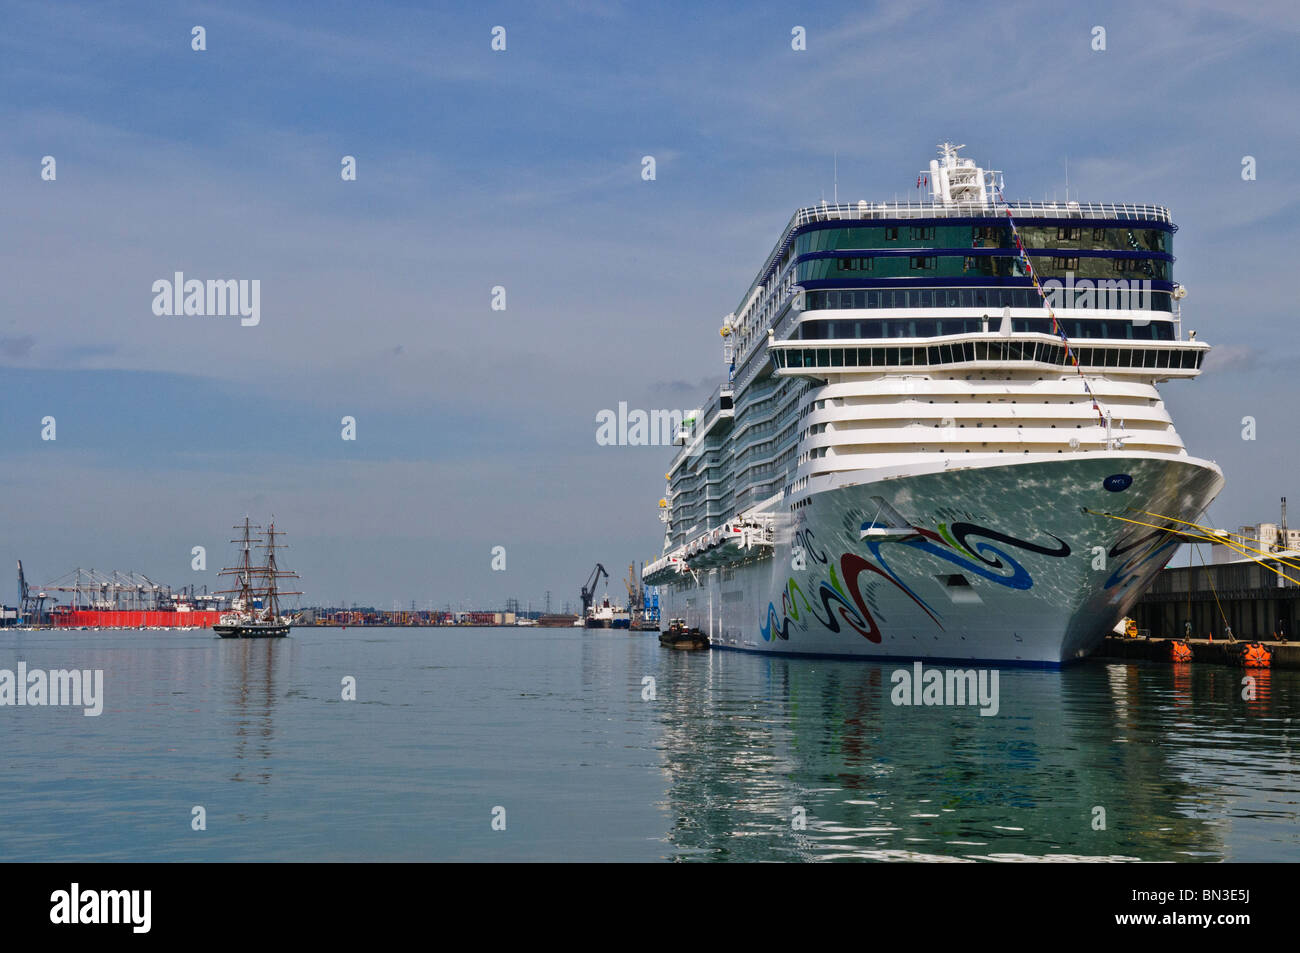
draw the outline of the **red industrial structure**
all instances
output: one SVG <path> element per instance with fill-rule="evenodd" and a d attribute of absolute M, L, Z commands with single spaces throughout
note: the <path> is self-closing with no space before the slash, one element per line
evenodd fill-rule
<path fill-rule="evenodd" d="M 130 628 L 151 627 L 210 627 L 219 623 L 221 613 L 217 611 L 192 610 L 184 611 L 173 610 L 89 609 L 76 609 L 65 606 L 55 606 L 49 614 L 54 625 L 60 627 Z"/>

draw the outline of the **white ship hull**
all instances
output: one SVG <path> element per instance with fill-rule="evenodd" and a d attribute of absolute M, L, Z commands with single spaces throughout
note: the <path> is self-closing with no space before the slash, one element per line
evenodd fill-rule
<path fill-rule="evenodd" d="M 857 472 L 842 473 L 794 514 L 777 514 L 775 544 L 770 556 L 682 575 L 683 582 L 665 587 L 663 618 L 679 618 L 707 633 L 716 646 L 778 654 L 993 662 L 1056 666 L 1090 653 L 1177 550 L 1178 540 L 1167 533 L 1085 512 L 1108 513 L 1161 526 L 1175 525 L 1143 511 L 1195 521 L 1223 486 L 1223 476 L 1214 464 L 1192 458 L 1115 450 L 1009 463 L 995 460 L 956 469 L 940 464 L 895 475 Z M 877 518 L 881 499 L 905 518 L 916 533 L 863 533 Z M 1117 474 L 1132 477 L 1128 486 L 1110 491 L 1103 483 Z"/>

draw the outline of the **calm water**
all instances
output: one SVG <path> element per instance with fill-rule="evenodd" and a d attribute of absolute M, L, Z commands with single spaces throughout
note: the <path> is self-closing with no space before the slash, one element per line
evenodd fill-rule
<path fill-rule="evenodd" d="M 981 718 L 975 708 L 897 708 L 890 702 L 890 664 L 768 659 L 734 652 L 674 653 L 661 649 L 652 634 L 533 629 L 296 629 L 291 639 L 272 642 L 222 641 L 205 632 L 0 632 L 0 667 L 104 669 L 106 710 L 94 719 L 75 709 L 1 707 L 0 860 L 725 860 L 1099 858 L 1158 860 L 1300 860 L 1300 787 L 1291 714 L 1300 695 L 1300 672 L 1261 672 L 1255 702 L 1241 700 L 1241 672 L 1224 668 L 1092 663 L 1062 672 L 1003 670 L 998 716 Z M 357 678 L 357 701 L 341 701 L 341 679 Z M 207 809 L 207 831 L 190 830 L 194 805 Z M 506 831 L 490 829 L 496 806 L 506 808 Z M 1106 830 L 1092 830 L 1095 805 L 1106 810 Z M 643 677 L 654 677 L 657 698 L 643 701 Z M 791 829 L 796 807 L 806 812 L 806 830 Z"/>

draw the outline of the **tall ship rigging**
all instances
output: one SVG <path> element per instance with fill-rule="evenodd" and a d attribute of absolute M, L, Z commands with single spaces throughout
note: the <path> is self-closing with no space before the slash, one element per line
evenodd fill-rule
<path fill-rule="evenodd" d="M 783 654 L 991 661 L 1054 666 L 1087 655 L 1128 611 L 1180 544 L 1178 520 L 1196 521 L 1225 484 L 1217 464 L 1188 454 L 1155 385 L 1199 375 L 1209 345 L 1181 327 L 1183 288 L 1172 279 L 1174 225 L 1166 207 L 1142 204 L 1005 201 L 996 174 L 945 143 L 916 182 L 930 191 L 922 202 L 822 204 L 797 210 L 721 331 L 729 377 L 679 429 L 659 515 L 665 526 L 663 555 L 645 567 L 643 582 L 661 587 L 664 618 L 680 618 L 720 646 Z M 1117 521 L 1104 514 L 1128 512 L 1150 528 Z"/>
<path fill-rule="evenodd" d="M 221 638 L 259 638 L 287 636 L 295 619 L 281 610 L 280 599 L 281 595 L 301 595 L 296 591 L 279 590 L 278 580 L 288 578 L 299 578 L 296 573 L 280 569 L 277 562 L 277 550 L 285 547 L 276 541 L 284 533 L 276 531 L 274 520 L 267 526 L 264 539 L 255 534 L 262 529 L 246 517 L 243 524 L 233 527 L 241 532 L 241 536 L 232 542 L 239 545 L 239 565 L 221 570 L 219 576 L 236 576 L 236 588 L 221 591 L 232 596 L 232 610 L 221 615 L 219 624 L 212 627 Z M 253 548 L 262 549 L 263 557 L 260 565 L 253 565 Z"/>

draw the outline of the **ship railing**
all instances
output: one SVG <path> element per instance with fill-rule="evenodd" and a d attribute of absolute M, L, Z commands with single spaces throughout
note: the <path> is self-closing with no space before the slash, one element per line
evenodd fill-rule
<path fill-rule="evenodd" d="M 879 373 L 910 373 L 919 368 L 988 365 L 1002 367 L 1035 365 L 1052 367 L 1067 366 L 1073 353 L 1080 367 L 1094 374 L 1155 374 L 1161 377 L 1192 377 L 1201 373 L 1204 356 L 1211 349 L 1207 342 L 1128 339 L 1081 339 L 1068 347 L 1055 335 L 1042 332 L 1017 332 L 1004 336 L 995 332 L 970 332 L 956 335 L 921 338 L 836 339 L 812 342 L 799 340 L 775 342 L 767 349 L 777 375 L 822 378 L 830 374 Z"/>
<path fill-rule="evenodd" d="M 974 216 L 997 216 L 1006 214 L 1007 205 L 969 202 L 951 204 L 922 202 L 871 203 L 863 201 L 856 203 L 823 204 L 801 208 L 794 213 L 786 230 L 817 222 L 901 218 L 964 218 Z M 1172 222 L 1168 208 L 1158 205 L 1125 203 L 1029 202 L 1013 202 L 1009 206 L 1013 215 L 1087 219 L 1108 218 L 1122 220 Z"/>

